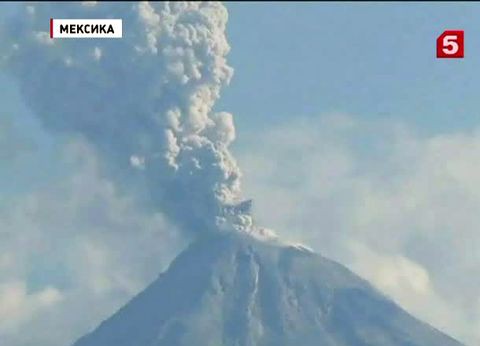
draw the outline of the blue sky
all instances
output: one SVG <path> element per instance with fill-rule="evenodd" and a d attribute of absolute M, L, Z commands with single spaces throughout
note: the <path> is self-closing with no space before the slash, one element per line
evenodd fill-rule
<path fill-rule="evenodd" d="M 391 3 L 301 3 L 226 3 L 231 15 L 227 31 L 232 48 L 230 61 L 236 72 L 231 86 L 225 90 L 219 107 L 233 111 L 241 131 L 259 123 L 263 126 L 287 118 L 316 115 L 329 111 L 340 111 L 374 119 L 383 118 L 394 118 L 410 122 L 422 130 L 429 132 L 468 128 L 478 122 L 478 92 L 480 84 L 480 28 L 478 24 L 480 5 L 467 3 L 460 4 L 438 3 L 409 4 Z M 462 60 L 436 60 L 435 55 L 435 39 L 444 29 L 465 29 L 466 41 L 466 57 Z"/>
<path fill-rule="evenodd" d="M 282 236 L 300 240 L 355 269 L 418 316 L 464 340 L 480 343 L 480 300 L 479 257 L 471 247 L 480 242 L 478 212 L 480 205 L 480 130 L 478 118 L 480 81 L 480 4 L 462 3 L 254 3 L 226 2 L 229 13 L 227 36 L 231 49 L 227 62 L 236 70 L 231 84 L 223 90 L 215 110 L 233 112 L 238 137 L 232 145 L 245 175 L 246 196 L 255 198 L 258 217 L 266 226 L 276 229 Z M 11 123 L 14 129 L 9 134 L 18 147 L 14 162 L 0 161 L 0 232 L 3 224 L 16 230 L 20 239 L 12 238 L 18 258 L 29 258 L 30 264 L 19 263 L 27 273 L 23 277 L 33 287 L 55 285 L 60 273 L 49 272 L 50 265 L 65 261 L 64 271 L 71 275 L 80 295 L 68 297 L 83 307 L 87 293 L 93 292 L 102 312 L 93 316 L 98 319 L 119 304 L 118 292 L 135 292 L 158 271 L 157 260 L 165 265 L 174 251 L 175 236 L 155 233 L 159 228 L 172 227 L 157 215 L 147 215 L 130 200 L 118 195 L 98 171 L 94 155 L 80 144 L 73 144 L 73 163 L 62 156 L 72 151 L 62 138 L 48 134 L 25 105 L 14 81 L 0 71 L 0 131 Z M 446 29 L 465 29 L 465 59 L 435 59 L 435 39 Z M 0 4 L 0 20 L 18 4 Z M 86 218 L 98 204 L 104 206 L 94 218 Z M 78 331 L 93 326 L 78 321 Z M 48 253 L 44 264 L 34 260 Z M 64 234 L 56 229 L 66 227 L 73 232 Z M 401 123 L 406 129 L 399 133 L 395 123 Z M 122 275 L 136 279 L 135 284 L 123 279 Z M 3 260 L 0 253 L 0 290 Z M 49 330 L 36 322 L 36 330 Z M 77 155 L 84 164 L 77 168 Z M 22 230 L 34 229 L 23 237 Z"/>

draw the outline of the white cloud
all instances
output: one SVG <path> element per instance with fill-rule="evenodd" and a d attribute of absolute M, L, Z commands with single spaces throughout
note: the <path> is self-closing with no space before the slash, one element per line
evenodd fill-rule
<path fill-rule="evenodd" d="M 121 191 L 109 180 L 102 175 L 98 159 L 88 145 L 80 141 L 73 141 L 65 147 L 64 155 L 54 165 L 64 165 L 64 176 L 24 195 L 13 196 L 0 206 L 0 332 L 0 340 L 5 340 L 7 345 L 21 345 L 58 346 L 72 343 L 74 339 L 87 332 L 142 289 L 160 273 L 183 246 L 185 242 L 159 212 L 142 208 L 141 200 L 137 200 L 134 194 Z"/>
<path fill-rule="evenodd" d="M 18 328 L 21 323 L 35 315 L 44 312 L 43 310 L 50 308 L 54 305 L 62 300 L 62 295 L 58 290 L 52 287 L 47 287 L 38 292 L 28 294 L 25 282 L 13 281 L 12 282 L 0 283 L 0 318 L 3 322 L 0 326 L 0 334 L 13 333 L 20 333 L 21 329 Z"/>
<path fill-rule="evenodd" d="M 93 52 L 92 50 L 92 55 L 95 60 L 98 61 L 102 58 L 102 53 L 103 55 L 102 49 L 99 47 L 94 47 Z"/>
<path fill-rule="evenodd" d="M 134 167 L 138 169 L 145 169 L 145 158 L 140 156 L 132 155 L 130 158 L 130 164 Z"/>
<path fill-rule="evenodd" d="M 33 33 L 35 38 L 39 43 L 46 45 L 54 45 L 55 41 L 54 40 L 50 38 L 50 36 L 49 32 L 43 31 L 37 31 Z"/>
<path fill-rule="evenodd" d="M 273 226 L 282 237 L 303 242 L 352 268 L 374 283 L 412 313 L 470 344 L 480 344 L 480 308 L 477 303 L 480 297 L 480 252 L 476 250 L 480 241 L 478 212 L 480 206 L 480 131 L 420 136 L 405 124 L 379 123 L 359 120 L 345 115 L 332 115 L 289 122 L 269 130 L 250 134 L 251 138 L 243 138 L 244 143 L 253 143 L 242 148 L 240 162 L 245 172 L 245 191 L 254 198 L 255 213 L 262 224 Z"/>

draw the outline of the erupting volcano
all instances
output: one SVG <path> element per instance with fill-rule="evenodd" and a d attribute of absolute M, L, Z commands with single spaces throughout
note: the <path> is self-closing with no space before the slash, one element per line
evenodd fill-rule
<path fill-rule="evenodd" d="M 251 214 L 251 201 L 242 197 L 240 184 L 241 172 L 229 149 L 235 135 L 232 114 L 224 112 L 215 112 L 213 106 L 234 72 L 225 60 L 229 47 L 225 35 L 227 12 L 221 3 L 159 3 L 111 4 L 99 2 L 94 4 L 39 5 L 34 15 L 21 26 L 15 26 L 14 42 L 1 43 L 11 48 L 5 59 L 18 78 L 21 89 L 32 110 L 49 131 L 79 135 L 89 143 L 101 160 L 105 174 L 117 185 L 122 177 L 148 192 L 144 202 L 150 208 L 160 211 L 191 240 L 191 245 L 174 260 L 166 272 L 95 330 L 76 342 L 74 346 L 201 346 L 205 345 L 246 346 L 317 345 L 374 346 L 439 346 L 460 345 L 456 341 L 414 318 L 363 280 L 338 263 L 333 262 L 303 247 L 282 242 L 273 232 L 256 225 Z M 51 40 L 44 28 L 51 16 L 58 18 L 85 17 L 124 18 L 124 39 L 107 41 L 99 47 L 96 40 Z"/>

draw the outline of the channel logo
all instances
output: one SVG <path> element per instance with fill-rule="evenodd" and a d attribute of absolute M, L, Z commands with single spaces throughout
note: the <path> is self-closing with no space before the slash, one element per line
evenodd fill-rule
<path fill-rule="evenodd" d="M 437 58 L 464 58 L 464 30 L 446 30 L 437 38 L 436 47 L 437 54 Z"/>
<path fill-rule="evenodd" d="M 56 19 L 50 18 L 50 38 L 54 39 L 59 38 L 122 38 L 122 19 Z"/>

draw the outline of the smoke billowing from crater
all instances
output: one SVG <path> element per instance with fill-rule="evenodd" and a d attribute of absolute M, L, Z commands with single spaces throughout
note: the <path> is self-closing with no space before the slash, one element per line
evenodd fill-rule
<path fill-rule="evenodd" d="M 254 229 L 250 212 L 250 201 L 242 202 L 240 194 L 240 170 L 228 149 L 236 134 L 231 113 L 214 112 L 213 107 L 222 89 L 231 79 L 234 70 L 225 62 L 229 47 L 224 34 L 228 13 L 221 3 L 131 3 L 116 4 L 84 2 L 86 3 L 24 5 L 24 12 L 3 28 L 2 61 L 18 78 L 21 90 L 28 104 L 47 129 L 55 132 L 81 135 L 96 149 L 111 177 L 122 176 L 142 177 L 147 184 L 150 197 L 156 207 L 187 231 L 193 233 L 231 229 L 250 231 Z M 57 18 L 123 18 L 123 38 L 114 40 L 95 40 L 49 39 L 48 26 L 50 17 Z"/>

